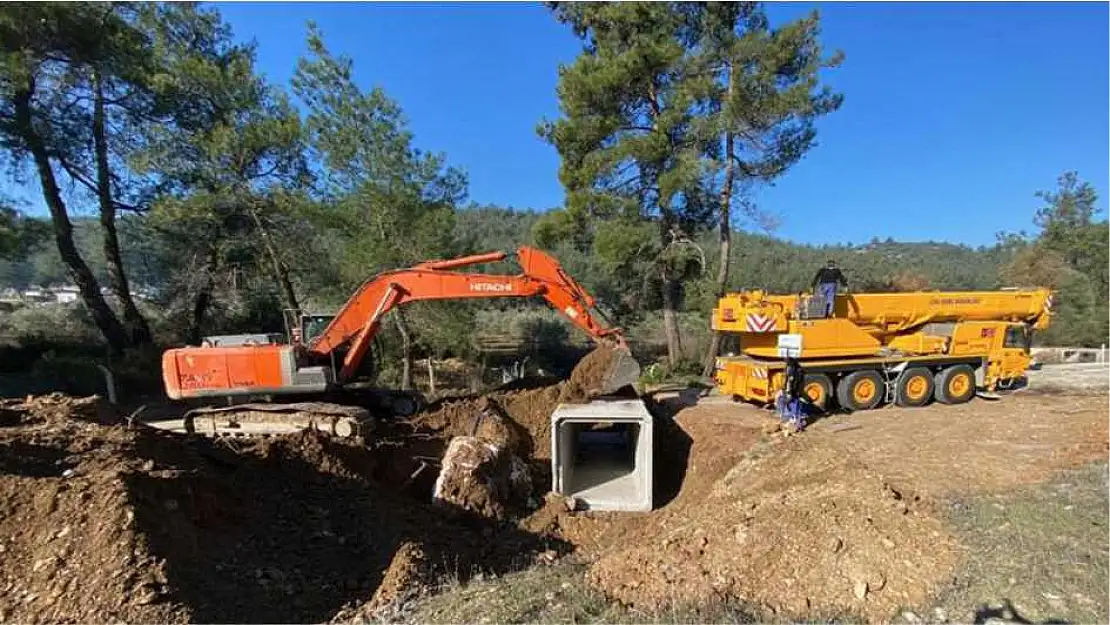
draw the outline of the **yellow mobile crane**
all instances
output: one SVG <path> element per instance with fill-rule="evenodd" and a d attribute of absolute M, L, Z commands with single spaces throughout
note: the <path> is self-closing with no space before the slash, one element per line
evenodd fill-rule
<path fill-rule="evenodd" d="M 804 393 L 815 407 L 827 410 L 834 401 L 847 410 L 866 410 L 884 403 L 918 407 L 933 399 L 949 405 L 970 400 L 978 388 L 990 391 L 1006 389 L 1023 379 L 1031 360 L 1029 349 L 1033 331 L 1048 327 L 1053 297 L 1047 289 L 968 292 L 865 293 L 838 295 L 832 316 L 825 318 L 825 300 L 807 295 L 771 295 L 758 290 L 727 294 L 713 311 L 712 327 L 727 334 L 726 355 L 717 358 L 715 378 L 720 391 L 737 399 L 769 404 L 785 384 L 785 356 L 797 358 L 804 370 Z"/>

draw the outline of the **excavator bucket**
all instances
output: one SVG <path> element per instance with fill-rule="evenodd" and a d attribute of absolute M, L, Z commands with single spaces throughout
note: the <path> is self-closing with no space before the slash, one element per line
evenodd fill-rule
<path fill-rule="evenodd" d="M 589 353 L 576 365 L 569 378 L 569 383 L 573 393 L 584 399 L 615 394 L 636 382 L 640 374 L 640 367 L 626 347 L 622 346 L 602 346 Z"/>
<path fill-rule="evenodd" d="M 622 389 L 635 383 L 641 375 L 641 367 L 628 350 L 623 348 L 614 350 L 614 354 L 610 362 L 608 372 L 602 377 L 598 394 L 603 395 L 613 394 Z"/>

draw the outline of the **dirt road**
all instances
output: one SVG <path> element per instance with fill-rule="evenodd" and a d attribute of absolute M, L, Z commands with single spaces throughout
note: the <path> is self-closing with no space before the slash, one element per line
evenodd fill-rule
<path fill-rule="evenodd" d="M 1081 363 L 1077 364 L 1044 365 L 1041 369 L 1027 372 L 1030 390 L 1063 390 L 1071 392 L 1080 392 L 1085 391 L 1105 393 L 1110 384 L 1110 363 Z"/>

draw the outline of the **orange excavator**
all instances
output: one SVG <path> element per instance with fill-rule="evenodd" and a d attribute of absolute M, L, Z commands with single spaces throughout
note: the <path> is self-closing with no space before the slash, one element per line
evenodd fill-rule
<path fill-rule="evenodd" d="M 387 312 L 414 301 L 539 296 L 601 345 L 617 348 L 599 392 L 604 395 L 631 385 L 641 373 L 638 365 L 631 355 L 621 331 L 601 322 L 593 299 L 549 254 L 524 246 L 513 253 L 500 251 L 447 260 L 428 261 L 409 268 L 382 273 L 365 282 L 335 316 L 302 315 L 288 342 L 280 335 L 240 335 L 207 337 L 201 346 L 166 350 L 161 361 L 165 388 L 170 399 L 227 398 L 230 405 L 193 409 L 185 415 L 185 430 L 208 435 L 259 436 L 313 429 L 342 437 L 365 434 L 377 412 L 405 416 L 418 409 L 416 394 L 376 388 L 364 373 L 364 360 Z M 516 275 L 459 272 L 461 268 L 513 259 L 522 271 Z M 236 398 L 265 397 L 265 402 L 232 404 Z M 300 401 L 273 403 L 273 395 Z"/>

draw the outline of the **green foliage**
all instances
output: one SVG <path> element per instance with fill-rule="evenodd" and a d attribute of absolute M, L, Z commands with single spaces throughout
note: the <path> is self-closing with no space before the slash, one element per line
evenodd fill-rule
<path fill-rule="evenodd" d="M 31 250 L 40 246 L 46 240 L 49 230 L 46 224 L 39 220 L 28 218 L 12 207 L 0 200 L 0 260 L 12 260 L 26 256 Z"/>
<path fill-rule="evenodd" d="M 839 65 L 841 54 L 825 59 L 818 41 L 819 23 L 815 14 L 772 30 L 761 6 L 755 3 L 548 3 L 557 19 L 570 26 L 585 45 L 575 63 L 561 67 L 558 89 L 562 118 L 541 123 L 539 132 L 561 155 L 560 178 L 567 190 L 567 208 L 543 219 L 532 233 L 539 245 L 549 248 L 563 240 L 584 251 L 593 243 L 614 272 L 642 276 L 644 301 L 659 300 L 669 325 L 668 351 L 672 365 L 681 355 L 681 341 L 673 316 L 688 292 L 688 283 L 707 270 L 706 252 L 691 240 L 715 224 L 722 234 L 721 254 L 725 254 L 733 210 L 740 209 L 763 224 L 765 220 L 741 192 L 756 182 L 772 181 L 800 159 L 814 145 L 816 118 L 838 109 L 842 98 L 819 83 L 819 71 Z M 718 291 L 726 287 L 728 258 L 718 258 Z"/>
<path fill-rule="evenodd" d="M 1062 256 L 1070 268 L 1090 278 L 1094 289 L 1093 296 L 1106 301 L 1110 287 L 1107 221 L 1095 221 L 1099 211 L 1095 205 L 1098 198 L 1094 188 L 1088 183 L 1080 180 L 1076 172 L 1066 172 L 1058 178 L 1058 191 L 1052 192 L 1043 191 L 1036 193 L 1046 204 L 1036 212 L 1035 223 L 1042 229 L 1038 241 L 1046 250 L 1051 250 Z"/>
<path fill-rule="evenodd" d="M 446 166 L 443 155 L 425 153 L 414 147 L 400 108 L 379 87 L 364 93 L 355 82 L 350 58 L 330 54 L 317 27 L 310 25 L 308 40 L 309 56 L 299 60 L 292 88 L 308 109 L 306 124 L 311 146 L 326 168 L 317 191 L 324 204 L 314 216 L 320 226 L 336 234 L 344 242 L 340 256 L 341 273 L 349 287 L 358 284 L 377 271 L 406 265 L 439 256 L 452 249 L 452 225 L 455 205 L 465 199 L 466 179 L 460 171 Z"/>
<path fill-rule="evenodd" d="M 1041 230 L 1037 237 L 1029 238 L 1022 235 L 1000 235 L 999 248 L 1005 259 L 1000 276 L 1011 285 L 1049 287 L 1055 291 L 1054 317 L 1049 328 L 1037 338 L 1040 343 L 1050 345 L 1072 345 L 1094 347 L 1107 343 L 1110 336 L 1107 320 L 1110 315 L 1110 297 L 1107 270 L 1110 263 L 1107 220 L 1095 221 L 1099 211 L 1096 207 L 1097 195 L 1089 184 L 1080 180 L 1075 172 L 1067 172 L 1058 178 L 1058 189 L 1053 192 L 1040 191 L 1036 195 L 1046 203 L 1036 212 L 1035 223 Z"/>
<path fill-rule="evenodd" d="M 334 311 L 373 274 L 433 258 L 514 248 L 531 242 L 553 253 L 611 316 L 647 360 L 667 359 L 659 377 L 696 372 L 691 358 L 711 344 L 707 316 L 722 290 L 803 291 L 826 258 L 836 258 L 855 291 L 994 289 L 1003 286 L 1050 286 L 1058 292 L 1056 316 L 1042 343 L 1096 345 L 1107 341 L 1108 259 L 1107 225 L 1093 188 L 1070 171 L 1059 178 L 1057 190 L 1039 193 L 1036 236 L 1002 234 L 997 245 L 975 249 L 940 242 L 904 243 L 874 239 L 865 245 L 807 246 L 744 231 L 744 226 L 767 227 L 749 191 L 778 178 L 814 146 L 817 120 L 838 108 L 843 98 L 822 82 L 842 56 L 824 53 L 816 14 L 773 27 L 758 3 L 550 3 L 553 14 L 582 40 L 582 54 L 559 71 L 560 118 L 542 123 L 538 132 L 559 151 L 567 205 L 543 212 L 488 206 L 465 206 L 467 178 L 442 155 L 417 148 L 401 106 L 379 87 L 361 88 L 351 58 L 330 53 L 318 28 L 309 25 L 306 50 L 289 87 L 270 83 L 258 71 L 253 44 L 237 44 L 217 10 L 198 4 L 11 4 L 0 7 L 0 155 L 20 184 L 37 178 L 51 212 L 50 220 L 29 218 L 0 201 L 0 286 L 84 284 L 85 307 L 23 308 L 0 319 L 4 335 L 38 353 L 58 352 L 57 341 L 84 342 L 102 351 L 115 315 L 128 310 L 118 297 L 100 295 L 100 285 L 132 284 L 156 297 L 140 306 L 159 340 L 173 344 L 220 332 L 282 331 L 282 308 Z M 414 354 L 481 360 L 478 335 L 530 344 L 532 363 L 547 358 L 553 368 L 584 337 L 541 304 L 496 300 L 416 304 L 407 310 Z M 382 371 L 395 370 L 402 336 L 388 321 L 374 347 Z"/>

